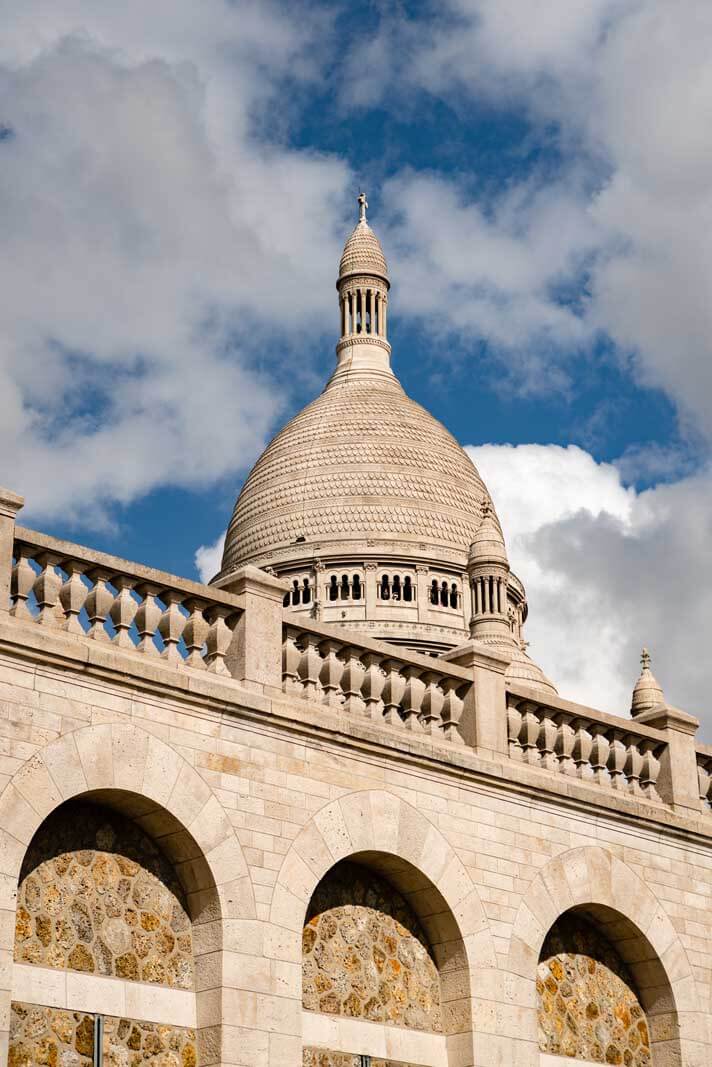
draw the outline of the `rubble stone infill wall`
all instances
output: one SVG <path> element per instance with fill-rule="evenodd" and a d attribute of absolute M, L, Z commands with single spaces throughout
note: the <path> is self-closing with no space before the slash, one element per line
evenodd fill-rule
<path fill-rule="evenodd" d="M 16 917 L 15 959 L 19 962 L 159 984 L 185 989 L 193 989 L 193 959 L 191 925 L 181 889 L 169 863 L 150 839 L 132 821 L 89 802 L 71 802 L 58 809 L 40 828 L 27 852 L 21 876 Z"/>
<path fill-rule="evenodd" d="M 544 1052 L 595 1062 L 630 1067 L 648 1067 L 652 1064 L 648 1024 L 628 970 L 612 947 L 594 926 L 574 914 L 560 918 L 545 940 L 537 973 L 538 1012 L 540 1048 Z"/>
<path fill-rule="evenodd" d="M 94 1060 L 94 1017 L 88 1014 L 13 1002 L 11 1016 L 11 1037 L 8 1067 L 92 1067 Z M 102 1067 L 197 1067 L 195 1033 L 192 1029 L 172 1027 L 120 1018 L 104 1018 Z"/>
<path fill-rule="evenodd" d="M 324 879 L 313 896 L 303 934 L 303 1006 L 311 1010 L 435 1032 L 442 1031 L 439 975 L 424 934 L 412 910 L 402 896 L 384 880 L 357 864 L 343 861 Z"/>

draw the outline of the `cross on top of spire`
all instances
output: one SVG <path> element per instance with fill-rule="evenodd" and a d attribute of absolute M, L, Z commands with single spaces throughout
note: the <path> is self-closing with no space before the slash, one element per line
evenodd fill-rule
<path fill-rule="evenodd" d="M 368 204 L 366 195 L 362 190 L 357 198 L 359 206 L 359 222 L 366 222 L 366 212 L 368 208 Z"/>

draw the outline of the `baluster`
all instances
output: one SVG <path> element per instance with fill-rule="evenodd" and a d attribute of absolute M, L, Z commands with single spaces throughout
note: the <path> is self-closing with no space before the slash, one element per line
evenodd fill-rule
<path fill-rule="evenodd" d="M 110 572 L 99 569 L 93 569 L 89 574 L 90 579 L 94 581 L 94 586 L 90 589 L 85 602 L 85 606 L 90 622 L 89 637 L 95 640 L 109 643 L 110 639 L 104 624 L 113 604 L 114 596 L 107 587 L 107 583 L 111 577 Z"/>
<path fill-rule="evenodd" d="M 587 780 L 593 778 L 593 770 L 590 763 L 590 758 L 593 745 L 593 740 L 587 728 L 586 723 L 582 720 L 577 720 L 575 728 L 575 738 L 573 752 L 572 754 L 576 768 L 576 776 L 581 779 Z"/>
<path fill-rule="evenodd" d="M 302 656 L 297 644 L 300 631 L 292 627 L 285 626 L 283 632 L 282 659 L 282 687 L 285 692 L 301 693 L 301 683 L 298 672 L 298 667 Z"/>
<path fill-rule="evenodd" d="M 657 791 L 656 785 L 658 776 L 660 769 L 660 763 L 655 754 L 656 741 L 646 739 L 641 744 L 643 751 L 643 763 L 640 780 L 641 789 L 646 799 L 659 801 L 661 799 Z"/>
<path fill-rule="evenodd" d="M 186 623 L 186 618 L 180 610 L 180 605 L 184 598 L 182 593 L 168 589 L 161 592 L 161 599 L 166 605 L 159 622 L 158 630 L 164 642 L 164 647 L 161 658 L 174 665 L 180 665 L 184 662 L 179 647 L 180 639 Z"/>
<path fill-rule="evenodd" d="M 320 688 L 319 679 L 322 663 L 322 659 L 318 649 L 320 638 L 307 633 L 301 633 L 299 642 L 302 653 L 298 667 L 298 672 L 302 686 L 302 696 L 306 699 L 315 699 Z"/>
<path fill-rule="evenodd" d="M 558 733 L 557 726 L 552 717 L 552 713 L 547 708 L 542 708 L 540 730 L 538 742 L 541 755 L 540 760 L 542 767 L 551 770 L 558 771 L 559 767 L 558 760 L 555 752 Z"/>
<path fill-rule="evenodd" d="M 381 665 L 382 655 L 368 652 L 362 658 L 365 669 L 365 675 L 362 687 L 362 694 L 365 704 L 366 717 L 373 721 L 382 723 L 384 708 L 382 698 L 385 682 L 385 675 Z"/>
<path fill-rule="evenodd" d="M 522 758 L 524 762 L 536 766 L 540 764 L 538 745 L 541 723 L 535 712 L 539 707 L 535 704 L 526 701 L 523 705 L 522 725 L 519 738 L 522 746 Z"/>
<path fill-rule="evenodd" d="M 593 740 L 590 757 L 593 775 L 593 779 L 599 784 L 607 785 L 609 782 L 609 777 L 606 769 L 610 745 L 605 735 L 606 727 L 601 724 L 591 724 L 590 730 Z"/>
<path fill-rule="evenodd" d="M 438 684 L 440 676 L 433 672 L 428 672 L 422 677 L 425 685 L 425 690 L 421 706 L 419 717 L 422 727 L 426 733 L 435 734 L 439 733 L 441 722 L 441 713 L 444 702 L 444 694 Z"/>
<path fill-rule="evenodd" d="M 142 598 L 136 613 L 135 621 L 139 637 L 138 651 L 150 656 L 156 657 L 160 655 L 159 651 L 154 640 L 163 612 L 156 600 L 159 589 L 158 587 L 147 583 L 141 583 L 135 590 Z"/>
<path fill-rule="evenodd" d="M 344 669 L 341 684 L 344 695 L 344 711 L 350 714 L 362 715 L 365 710 L 365 704 L 361 696 L 361 690 L 365 675 L 365 668 L 360 659 L 360 650 L 354 647 L 347 646 L 341 650 L 340 658 L 344 664 Z"/>
<path fill-rule="evenodd" d="M 139 606 L 132 595 L 132 591 L 135 581 L 126 575 L 118 575 L 111 580 L 117 591 L 110 612 L 110 617 L 115 628 L 116 632 L 113 638 L 113 643 L 119 647 L 135 650 L 136 646 L 129 631 Z"/>
<path fill-rule="evenodd" d="M 206 648 L 205 660 L 208 672 L 223 675 L 229 675 L 229 670 L 225 662 L 225 658 L 232 641 L 233 633 L 238 617 L 234 608 L 227 605 L 211 604 L 205 613 L 208 629 L 205 640 Z"/>
<path fill-rule="evenodd" d="M 343 703 L 342 677 L 344 673 L 344 665 L 338 656 L 338 652 L 343 648 L 343 643 L 332 639 L 328 639 L 319 643 L 318 650 L 323 660 L 319 674 L 319 680 L 323 693 L 322 701 L 325 705 L 333 707 L 341 707 Z"/>
<path fill-rule="evenodd" d="M 203 655 L 203 649 L 205 644 L 209 626 L 204 616 L 204 612 L 207 606 L 207 601 L 197 598 L 191 598 L 185 602 L 185 606 L 189 613 L 182 635 L 187 651 L 187 655 L 184 661 L 184 666 L 202 670 L 206 670 L 206 664 Z"/>
<path fill-rule="evenodd" d="M 643 757 L 638 745 L 638 738 L 628 736 L 627 751 L 624 773 L 626 777 L 629 792 L 635 795 L 640 795 L 642 791 L 640 785 L 640 781 L 643 765 Z"/>
<path fill-rule="evenodd" d="M 385 682 L 382 694 L 383 706 L 383 715 L 386 722 L 399 729 L 403 728 L 404 724 L 401 708 L 406 685 L 405 679 L 401 673 L 401 663 L 393 659 L 385 659 L 382 664 L 385 675 Z"/>
<path fill-rule="evenodd" d="M 402 700 L 403 724 L 406 730 L 421 730 L 422 726 L 419 718 L 425 691 L 425 685 L 420 676 L 422 669 L 411 665 L 405 665 L 402 669 L 406 682 Z"/>
<path fill-rule="evenodd" d="M 32 589 L 40 612 L 35 621 L 45 627 L 56 628 L 62 625 L 64 621 L 64 614 L 59 603 L 59 596 L 63 581 L 56 569 L 60 557 L 52 553 L 42 552 L 36 557 L 36 561 L 40 566 L 41 570 L 35 578 Z M 59 606 L 59 617 L 57 610 Z"/>
<path fill-rule="evenodd" d="M 30 559 L 33 558 L 33 550 L 28 546 L 20 544 L 16 551 L 16 562 L 12 570 L 11 579 L 11 597 L 13 604 L 10 613 L 13 617 L 28 620 L 33 620 L 34 616 L 28 604 L 28 600 L 37 575 L 30 563 Z"/>
<path fill-rule="evenodd" d="M 464 695 L 472 683 L 447 676 L 440 679 L 444 697 L 440 718 L 440 728 L 445 739 L 450 743 L 464 745 L 464 739 L 460 731 L 459 726 L 464 708 Z"/>
<path fill-rule="evenodd" d="M 523 758 L 522 746 L 519 739 L 522 728 L 522 714 L 516 706 L 510 704 L 507 708 L 508 748 L 510 758 L 516 760 L 521 761 Z"/>
<path fill-rule="evenodd" d="M 569 776 L 576 776 L 576 766 L 573 756 L 575 741 L 575 732 L 572 726 L 570 717 L 562 713 L 558 717 L 557 735 L 555 749 L 559 772 Z"/>
<path fill-rule="evenodd" d="M 610 778 L 610 784 L 613 789 L 619 791 L 624 791 L 628 788 L 625 776 L 625 768 L 627 757 L 627 752 L 622 740 L 623 734 L 618 730 L 613 730 L 607 762 L 607 767 Z"/>
<path fill-rule="evenodd" d="M 65 614 L 64 631 L 85 637 L 86 632 L 80 621 L 79 617 L 88 595 L 89 589 L 82 580 L 82 576 L 89 565 L 78 561 L 68 559 L 62 561 L 62 566 L 67 575 L 60 591 L 60 600 Z"/>

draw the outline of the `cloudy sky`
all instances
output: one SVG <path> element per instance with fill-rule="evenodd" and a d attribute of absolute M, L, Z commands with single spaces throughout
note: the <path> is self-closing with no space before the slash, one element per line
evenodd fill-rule
<path fill-rule="evenodd" d="M 279 0 L 123 0 L 0 0 L 0 482 L 27 496 L 26 523 L 185 575 L 209 569 L 242 479 L 271 433 L 317 391 L 332 365 L 337 319 L 333 282 L 341 244 L 354 219 L 354 195 L 364 183 L 394 278 L 390 322 L 397 371 L 406 387 L 468 446 L 496 501 L 515 567 L 529 588 L 531 651 L 566 696 L 625 713 L 642 643 L 649 644 L 668 699 L 707 720 L 705 737 L 712 741 L 712 709 L 707 702 L 712 631 L 712 4 L 704 0 L 438 0 L 434 2 Z"/>

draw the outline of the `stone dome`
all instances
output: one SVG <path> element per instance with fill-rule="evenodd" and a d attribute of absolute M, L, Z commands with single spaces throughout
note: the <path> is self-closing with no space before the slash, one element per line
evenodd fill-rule
<path fill-rule="evenodd" d="M 337 282 L 340 326 L 336 368 L 321 394 L 301 411 L 273 438 L 243 485 L 227 531 L 221 570 L 214 581 L 228 590 L 239 569 L 247 564 L 268 569 L 285 581 L 284 607 L 322 621 L 423 652 L 440 654 L 463 644 L 469 636 L 504 649 L 513 659 L 506 677 L 553 691 L 551 684 L 525 653 L 521 629 L 528 612 L 524 587 L 510 571 L 501 525 L 475 465 L 445 426 L 406 394 L 392 370 L 388 330 L 389 278 L 382 246 L 366 221 L 366 196 L 359 195 L 359 221 L 345 243 Z"/>
<path fill-rule="evenodd" d="M 240 494 L 227 532 L 222 569 L 223 575 L 248 562 L 260 565 L 340 546 L 344 553 L 371 542 L 430 561 L 447 559 L 464 571 L 469 547 L 481 523 L 485 487 L 472 461 L 443 425 L 406 394 L 394 375 L 346 373 L 336 374 L 322 393 L 278 433 L 252 470 Z"/>
<path fill-rule="evenodd" d="M 361 218 L 347 240 L 340 260 L 338 285 L 344 279 L 352 275 L 367 274 L 375 275 L 389 282 L 387 263 L 379 239 L 365 220 Z"/>

